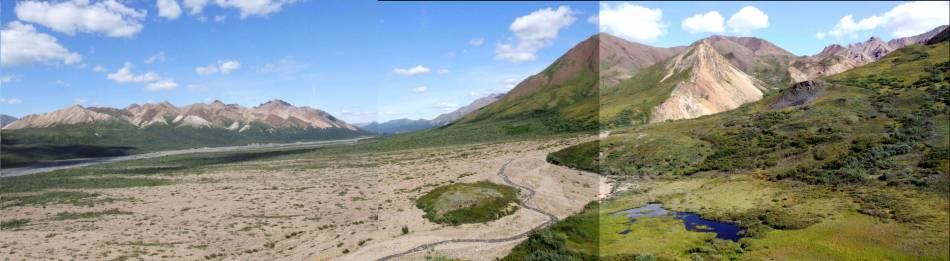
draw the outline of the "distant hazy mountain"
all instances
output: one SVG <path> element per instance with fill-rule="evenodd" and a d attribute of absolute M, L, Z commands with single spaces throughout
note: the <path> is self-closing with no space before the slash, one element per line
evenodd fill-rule
<path fill-rule="evenodd" d="M 794 62 L 790 71 L 794 71 L 793 78 L 797 81 L 802 81 L 827 75 L 831 75 L 846 71 L 856 67 L 876 61 L 893 51 L 914 44 L 925 44 L 932 39 L 940 37 L 941 33 L 946 31 L 948 26 L 944 25 L 922 34 L 914 36 L 893 39 L 886 42 L 877 37 L 872 37 L 863 42 L 852 44 L 846 47 L 837 44 L 833 44 L 826 47 L 818 54 L 800 59 Z M 939 38 L 935 41 L 939 43 Z"/>
<path fill-rule="evenodd" d="M 0 127 L 2 127 L 7 125 L 17 120 L 17 118 L 16 117 L 4 114 L 0 114 Z"/>
<path fill-rule="evenodd" d="M 375 122 L 368 123 L 360 127 L 364 130 L 380 134 L 395 134 L 416 131 L 430 128 L 435 126 L 429 120 L 423 119 L 411 120 L 413 119 L 396 119 L 381 123 Z"/>
<path fill-rule="evenodd" d="M 218 100 L 208 104 L 198 103 L 179 108 L 167 102 L 158 103 L 134 104 L 122 109 L 99 107 L 86 108 L 78 105 L 48 113 L 27 116 L 5 127 L 8 130 L 32 128 L 44 128 L 53 126 L 100 122 L 115 122 L 128 124 L 141 128 L 156 125 L 199 128 L 219 128 L 242 133 L 255 124 L 272 128 L 329 129 L 342 129 L 355 132 L 359 129 L 323 111 L 307 107 L 297 107 L 280 100 L 273 100 L 255 107 L 248 108 L 235 104 L 225 104 Z"/>
<path fill-rule="evenodd" d="M 419 119 L 415 120 L 407 119 L 400 119 L 392 120 L 381 123 L 375 122 L 355 124 L 363 130 L 381 134 L 394 134 L 403 133 L 427 129 L 446 125 L 450 124 L 479 109 L 495 102 L 505 94 L 491 94 L 477 99 L 468 105 L 462 107 L 451 112 L 442 114 L 431 120 Z"/>
<path fill-rule="evenodd" d="M 505 94 L 490 94 L 490 95 L 477 99 L 468 105 L 467 105 L 448 113 L 442 114 L 430 121 L 433 126 L 442 126 L 447 125 L 460 119 L 467 115 L 480 109 L 499 100 Z"/>

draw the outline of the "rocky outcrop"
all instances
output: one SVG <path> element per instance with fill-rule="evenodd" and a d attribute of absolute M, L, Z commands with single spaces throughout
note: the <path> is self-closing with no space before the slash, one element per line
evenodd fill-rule
<path fill-rule="evenodd" d="M 762 83 L 735 67 L 713 48 L 709 40 L 703 40 L 691 46 L 687 50 L 671 59 L 667 66 L 667 75 L 660 81 L 672 80 L 671 76 L 680 73 L 688 73 L 687 78 L 678 83 L 668 98 L 653 110 L 650 122 L 661 122 L 671 120 L 688 119 L 721 112 L 737 108 L 743 104 L 762 99 L 765 88 Z"/>
<path fill-rule="evenodd" d="M 826 91 L 825 83 L 820 81 L 804 81 L 795 84 L 789 88 L 782 91 L 778 96 L 775 102 L 770 105 L 770 108 L 775 109 L 779 109 L 788 107 L 805 105 L 818 98 L 824 95 Z"/>

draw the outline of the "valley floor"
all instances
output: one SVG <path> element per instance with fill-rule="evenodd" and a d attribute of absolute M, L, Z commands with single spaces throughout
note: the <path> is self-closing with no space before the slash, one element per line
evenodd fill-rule
<path fill-rule="evenodd" d="M 545 163 L 546 154 L 590 138 L 578 139 L 532 141 L 381 152 L 327 153 L 317 149 L 300 152 L 288 151 L 266 156 L 237 156 L 228 154 L 194 157 L 183 156 L 130 162 L 4 179 L 3 203 L 0 253 L 12 260 L 87 259 L 107 260 L 127 258 L 191 260 L 202 259 L 369 260 L 408 250 L 422 244 L 450 239 L 499 238 L 523 233 L 545 222 L 546 216 L 525 209 L 489 223 L 452 226 L 432 224 L 414 204 L 414 199 L 439 185 L 486 180 L 504 184 L 497 170 L 510 159 L 506 173 L 512 182 L 535 189 L 538 193 L 525 203 L 563 218 L 581 210 L 582 206 L 610 190 L 601 176 Z M 506 255 L 521 239 L 493 244 L 479 243 L 444 244 L 428 251 L 411 252 L 399 259 L 418 260 L 428 255 L 463 257 L 467 260 L 492 260 Z M 97 183 L 83 188 L 83 179 Z"/>

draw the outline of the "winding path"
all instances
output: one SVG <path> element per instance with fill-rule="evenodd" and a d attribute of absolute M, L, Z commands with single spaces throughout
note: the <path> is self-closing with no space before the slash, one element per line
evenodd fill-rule
<path fill-rule="evenodd" d="M 499 170 L 498 174 L 508 186 L 516 187 L 525 192 L 521 198 L 520 206 L 525 209 L 531 210 L 537 212 L 546 216 L 548 220 L 532 229 L 510 237 L 490 239 L 450 239 L 421 245 L 403 252 L 394 254 L 380 258 L 379 261 L 391 260 L 396 258 L 444 244 L 459 243 L 501 243 L 519 240 L 526 237 L 532 232 L 538 229 L 546 227 L 553 224 L 558 221 L 558 218 L 552 214 L 543 210 L 527 205 L 526 202 L 530 200 L 536 193 L 534 189 L 512 182 L 505 172 L 507 168 L 513 160 L 509 159 L 502 166 Z"/>

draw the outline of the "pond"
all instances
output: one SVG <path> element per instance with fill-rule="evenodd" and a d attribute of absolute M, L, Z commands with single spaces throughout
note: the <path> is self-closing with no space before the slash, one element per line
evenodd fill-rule
<path fill-rule="evenodd" d="M 653 217 L 672 216 L 677 219 L 684 221 L 685 229 L 692 231 L 703 232 L 711 232 L 716 234 L 716 238 L 733 241 L 737 241 L 742 237 L 738 234 L 742 229 L 735 224 L 715 221 L 701 218 L 697 213 L 669 211 L 663 208 L 661 204 L 649 204 L 645 206 L 619 212 L 625 214 L 630 220 L 631 226 L 638 218 L 649 217 Z M 630 232 L 629 228 L 619 233 L 626 234 Z"/>

